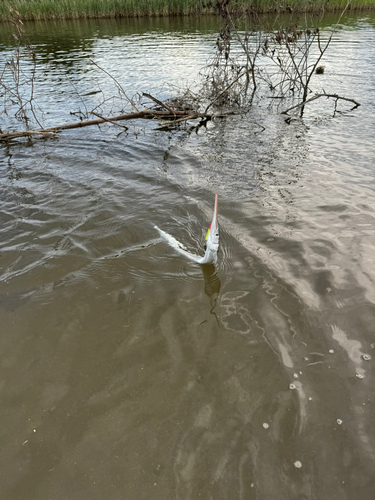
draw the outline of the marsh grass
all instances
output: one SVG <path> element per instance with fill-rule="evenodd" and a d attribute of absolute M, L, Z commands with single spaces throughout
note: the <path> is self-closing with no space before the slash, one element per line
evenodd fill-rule
<path fill-rule="evenodd" d="M 200 11 L 197 7 L 200 3 L 198 0 L 12 0 L 11 6 L 18 11 L 24 20 L 55 19 L 62 19 L 112 17 L 136 17 L 153 16 L 176 15 L 185 15 Z M 0 19 L 5 20 L 9 19 L 8 5 L 4 2 L 0 2 Z"/>
<path fill-rule="evenodd" d="M 218 13 L 215 9 L 216 0 L 11 0 L 1 0 L 0 5 L 0 20 L 5 21 L 10 19 L 9 6 L 18 11 L 23 20 L 60 19 L 95 18 L 106 17 L 136 17 L 211 14 Z M 277 10 L 288 10 L 290 4 L 296 10 L 321 10 L 324 6 L 324 10 L 338 10 L 344 8 L 347 2 L 346 0 L 316 0 L 312 2 L 308 0 L 300 0 L 296 2 L 283 0 L 231 0 L 229 4 L 230 12 L 242 13 L 255 11 L 260 12 L 271 12 Z M 351 0 L 350 9 L 358 9 L 375 8 L 375 0 Z"/>

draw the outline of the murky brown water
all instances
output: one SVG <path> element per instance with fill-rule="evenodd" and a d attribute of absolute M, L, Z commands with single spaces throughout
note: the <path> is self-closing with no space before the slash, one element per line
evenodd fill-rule
<path fill-rule="evenodd" d="M 150 123 L 139 123 L 121 135 L 112 127 L 65 132 L 55 139 L 0 146 L 0 389 L 0 497 L 10 500 L 250 499 L 369 500 L 375 497 L 374 363 L 375 355 L 375 252 L 374 15 L 348 18 L 326 58 L 326 71 L 318 85 L 363 102 L 359 109 L 332 117 L 333 104 L 315 103 L 303 121 L 286 121 L 262 99 L 246 117 L 232 116 L 195 134 L 155 132 Z M 182 78 L 193 79 L 214 47 L 215 25 L 205 21 L 153 21 L 143 24 L 109 21 L 28 26 L 49 77 L 37 90 L 50 112 L 45 122 L 73 121 L 67 114 L 81 106 L 65 77 L 69 76 L 82 94 L 105 84 L 106 78 L 88 65 L 88 56 L 106 68 L 130 90 L 151 91 L 162 98 L 169 94 L 164 82 L 179 84 Z M 202 268 L 180 256 L 159 237 L 152 224 L 169 232 L 198 254 L 218 191 L 221 244 L 218 267 Z"/>

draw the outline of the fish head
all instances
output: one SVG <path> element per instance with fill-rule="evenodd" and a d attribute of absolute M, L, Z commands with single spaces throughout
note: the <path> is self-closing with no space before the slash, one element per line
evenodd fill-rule
<path fill-rule="evenodd" d="M 215 194 L 215 204 L 213 216 L 212 221 L 210 225 L 206 234 L 206 255 L 209 251 L 213 257 L 213 261 L 216 262 L 217 260 L 217 254 L 219 247 L 219 237 L 218 214 L 218 194 Z"/>

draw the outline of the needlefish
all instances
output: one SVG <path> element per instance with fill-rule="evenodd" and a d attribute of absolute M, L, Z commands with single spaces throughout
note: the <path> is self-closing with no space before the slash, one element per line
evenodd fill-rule
<path fill-rule="evenodd" d="M 217 256 L 219 245 L 218 209 L 218 194 L 215 194 L 215 200 L 214 211 L 212 221 L 207 231 L 205 239 L 206 245 L 205 255 L 203 257 L 191 253 L 178 241 L 171 235 L 162 230 L 155 225 L 154 227 L 167 242 L 171 246 L 177 251 L 189 259 L 194 261 L 199 264 L 217 263 Z"/>

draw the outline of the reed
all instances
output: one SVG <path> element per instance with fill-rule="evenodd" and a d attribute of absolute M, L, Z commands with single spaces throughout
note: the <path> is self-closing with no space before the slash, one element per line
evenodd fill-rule
<path fill-rule="evenodd" d="M 10 0 L 1 0 L 0 5 L 0 21 L 6 21 L 11 18 L 9 7 L 17 10 L 23 20 L 62 19 L 116 17 L 134 17 L 212 14 L 217 12 L 214 7 L 216 0 Z M 252 11 L 263 12 L 272 12 L 276 9 L 287 10 L 291 4 L 295 10 L 318 10 L 324 6 L 325 10 L 340 10 L 346 5 L 347 0 L 316 0 L 312 2 L 308 0 L 293 1 L 281 0 L 277 1 L 273 0 L 231 0 L 229 4 L 229 11 L 243 13 Z M 349 8 L 354 10 L 375 8 L 375 0 L 352 0 Z"/>

